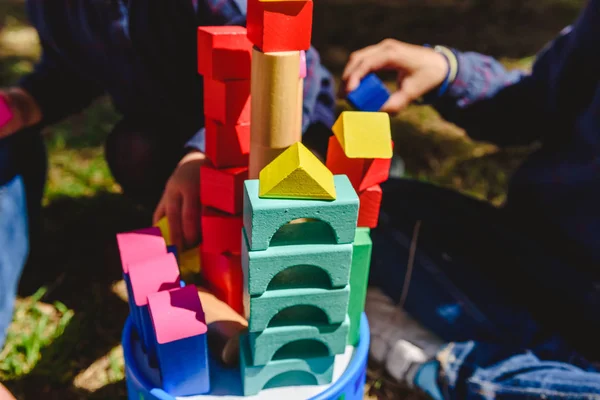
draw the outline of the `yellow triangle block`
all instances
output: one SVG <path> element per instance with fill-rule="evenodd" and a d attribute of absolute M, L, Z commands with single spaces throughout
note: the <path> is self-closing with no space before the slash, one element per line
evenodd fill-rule
<path fill-rule="evenodd" d="M 326 200 L 336 200 L 336 191 L 332 172 L 309 150 L 298 141 L 283 152 L 269 164 L 262 169 L 259 175 L 259 197 L 266 198 L 305 199 Z"/>
<path fill-rule="evenodd" d="M 167 246 L 171 246 L 173 244 L 171 240 L 170 229 L 167 218 L 166 216 L 160 219 L 154 226 L 158 227 L 160 230 L 162 235 L 165 240 Z"/>
<path fill-rule="evenodd" d="M 345 111 L 339 116 L 332 129 L 348 158 L 383 159 L 388 159 L 392 157 L 392 148 L 390 118 L 388 114 L 383 112 L 375 112 Z"/>

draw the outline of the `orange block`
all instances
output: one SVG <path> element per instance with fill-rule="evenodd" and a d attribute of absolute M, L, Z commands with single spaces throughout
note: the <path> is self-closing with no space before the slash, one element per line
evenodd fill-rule
<path fill-rule="evenodd" d="M 244 180 L 248 179 L 248 167 L 239 167 L 223 169 L 218 169 L 207 163 L 201 166 L 200 179 L 200 198 L 202 204 L 231 214 L 237 214 L 241 213 L 243 204 L 243 186 Z"/>
<path fill-rule="evenodd" d="M 225 213 L 209 207 L 202 207 L 201 216 L 202 244 L 202 251 L 209 253 L 214 253 L 219 254 L 224 253 L 241 254 L 242 215 L 233 215 Z"/>
<path fill-rule="evenodd" d="M 250 80 L 220 81 L 204 77 L 204 113 L 206 118 L 215 120 L 223 124 L 235 124 L 250 123 Z"/>
<path fill-rule="evenodd" d="M 206 27 L 198 27 L 197 34 L 197 43 L 198 73 L 207 78 L 224 81 L 231 80 L 250 79 L 251 65 L 251 57 L 252 43 L 248 40 L 247 35 L 246 28 L 241 26 L 210 26 Z"/>
<path fill-rule="evenodd" d="M 207 253 L 201 250 L 201 257 L 203 265 L 202 273 L 208 287 L 218 299 L 222 301 L 228 305 L 239 314 L 243 315 L 243 276 L 240 255 Z"/>
<path fill-rule="evenodd" d="M 326 166 L 334 175 L 343 174 L 347 175 L 352 185 L 357 192 L 361 192 L 375 185 L 385 182 L 388 178 L 391 165 L 391 159 L 375 159 L 353 158 L 348 158 L 345 154 L 336 136 L 330 136 L 326 161 Z"/>
<path fill-rule="evenodd" d="M 250 124 L 248 123 L 234 125 L 232 124 L 223 124 L 211 119 L 205 119 L 205 147 L 206 155 L 215 167 L 219 168 L 234 167 L 239 167 L 248 165 L 250 149 Z"/>
<path fill-rule="evenodd" d="M 382 198 L 382 190 L 379 185 L 375 185 L 359 193 L 359 202 L 360 202 L 357 226 L 362 227 L 375 228 L 378 223 L 379 214 Z"/>
<path fill-rule="evenodd" d="M 311 42 L 313 4 L 312 0 L 304 1 L 273 1 L 247 0 L 247 26 L 248 38 L 257 48 L 263 52 L 295 51 L 308 50 Z"/>

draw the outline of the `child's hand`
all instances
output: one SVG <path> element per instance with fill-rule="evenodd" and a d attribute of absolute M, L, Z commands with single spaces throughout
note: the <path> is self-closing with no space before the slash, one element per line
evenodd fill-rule
<path fill-rule="evenodd" d="M 169 224 L 172 243 L 180 250 L 186 249 L 198 243 L 200 239 L 200 198 L 199 194 L 200 174 L 200 166 L 205 162 L 206 158 L 204 154 L 198 151 L 194 151 L 184 156 L 168 181 L 161 199 L 154 213 L 153 224 L 157 223 L 166 214 Z"/>
<path fill-rule="evenodd" d="M 345 97 L 349 93 L 357 88 L 362 78 L 371 72 L 382 70 L 396 70 L 398 74 L 397 82 L 399 86 L 383 106 L 382 111 L 392 113 L 398 113 L 412 102 L 441 84 L 444 80 L 448 72 L 448 65 L 444 56 L 429 48 L 405 43 L 391 39 L 386 39 L 381 42 L 352 53 L 344 71 L 342 77 L 341 95 Z"/>
<path fill-rule="evenodd" d="M 11 88 L 4 90 L 0 90 L 0 103 L 0 107 L 4 107 L 8 106 L 11 116 L 5 123 L 0 123 L 0 139 L 4 138 L 17 132 L 23 129 L 34 125 L 40 122 L 42 117 L 41 111 L 35 100 L 26 92 L 19 88 Z M 0 110 L 0 116 L 4 115 L 3 110 Z"/>

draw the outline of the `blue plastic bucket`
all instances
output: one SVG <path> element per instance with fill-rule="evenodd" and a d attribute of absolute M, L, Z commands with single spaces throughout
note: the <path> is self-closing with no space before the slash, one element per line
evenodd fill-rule
<path fill-rule="evenodd" d="M 212 389 L 210 394 L 186 397 L 174 397 L 157 387 L 158 372 L 145 365 L 140 365 L 145 361 L 137 341 L 133 339 L 133 326 L 131 321 L 128 317 L 122 335 L 122 344 L 124 353 L 126 380 L 129 400 L 152 400 L 201 399 L 208 398 L 213 395 L 223 399 L 243 398 L 242 394 L 240 373 L 238 369 L 224 369 L 212 359 L 210 364 L 211 372 L 211 385 Z M 369 346 L 370 334 L 367 318 L 364 312 L 361 319 L 359 344 L 354 350 L 345 370 L 331 385 L 321 392 L 308 398 L 312 400 L 363 400 Z M 252 398 L 261 397 L 260 393 Z M 289 400 L 296 399 L 289 396 Z"/>

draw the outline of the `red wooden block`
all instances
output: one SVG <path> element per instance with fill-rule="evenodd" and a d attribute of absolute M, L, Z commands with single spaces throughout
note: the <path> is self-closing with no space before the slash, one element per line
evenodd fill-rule
<path fill-rule="evenodd" d="M 330 136 L 326 161 L 326 165 L 333 174 L 343 174 L 347 175 L 352 185 L 357 192 L 361 192 L 375 185 L 385 182 L 388 178 L 391 165 L 391 159 L 374 159 L 348 158 L 345 154 L 340 144 L 335 135 Z"/>
<path fill-rule="evenodd" d="M 250 80 L 220 81 L 204 77 L 204 113 L 206 118 L 213 119 L 223 124 L 238 124 L 250 122 Z"/>
<path fill-rule="evenodd" d="M 227 214 L 209 207 L 203 207 L 201 215 L 202 243 L 202 251 L 209 253 L 215 253 L 219 254 L 224 253 L 241 254 L 241 249 L 242 219 L 242 215 L 233 215 Z"/>
<path fill-rule="evenodd" d="M 241 315 L 243 314 L 243 276 L 241 264 L 241 255 L 208 253 L 201 251 L 202 267 L 202 274 L 210 289 L 216 297 L 227 304 L 234 310 Z"/>
<path fill-rule="evenodd" d="M 246 28 L 241 26 L 211 26 L 207 27 L 198 27 L 197 34 L 198 73 L 207 78 L 224 81 L 231 80 L 250 79 L 251 65 L 251 55 L 252 45 L 247 36 Z"/>
<path fill-rule="evenodd" d="M 308 50 L 311 43 L 313 0 L 303 1 L 273 1 L 247 0 L 247 31 L 248 37 L 253 44 L 263 52 L 292 51 Z"/>
<path fill-rule="evenodd" d="M 223 169 L 217 169 L 208 163 L 201 166 L 200 181 L 200 196 L 202 204 L 232 214 L 237 214 L 241 213 L 243 204 L 243 183 L 248 177 L 248 167 L 239 167 Z"/>
<path fill-rule="evenodd" d="M 382 197 L 382 189 L 378 184 L 367 189 L 359 194 L 359 199 L 360 203 L 357 227 L 363 227 L 373 228 L 377 227 Z"/>
<path fill-rule="evenodd" d="M 2 127 L 12 120 L 13 116 L 12 112 L 9 105 L 7 101 L 4 97 L 0 95 L 0 128 Z"/>
<path fill-rule="evenodd" d="M 206 155 L 214 166 L 218 168 L 235 167 L 247 166 L 249 161 L 250 141 L 250 124 L 247 123 L 235 125 L 231 124 L 223 124 L 211 119 L 205 119 L 205 147 Z"/>

